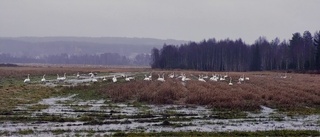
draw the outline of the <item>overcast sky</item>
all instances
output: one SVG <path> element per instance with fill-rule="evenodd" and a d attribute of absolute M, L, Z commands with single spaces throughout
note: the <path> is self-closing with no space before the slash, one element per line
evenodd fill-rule
<path fill-rule="evenodd" d="M 320 30 L 320 17 L 319 12 L 320 0 L 0 0 L 0 37 L 39 36 L 79 36 L 102 37 L 138 37 L 168 39 L 188 40 L 197 41 L 210 38 L 223 39 L 227 38 L 234 39 L 241 38 L 247 43 L 252 43 L 260 36 L 266 36 L 269 41 L 277 37 L 281 39 L 290 39 L 294 32 L 303 32 L 308 29 L 312 34 L 316 31 Z"/>

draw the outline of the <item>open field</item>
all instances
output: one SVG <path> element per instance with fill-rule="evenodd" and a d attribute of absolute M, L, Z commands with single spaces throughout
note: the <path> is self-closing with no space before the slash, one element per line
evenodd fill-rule
<path fill-rule="evenodd" d="M 172 79 L 167 76 L 174 71 L 153 70 L 142 68 L 120 68 L 64 67 L 0 67 L 0 124 L 0 136 L 6 136 L 15 135 L 64 136 L 90 135 L 95 136 L 99 135 L 152 136 L 184 136 L 190 133 L 201 136 L 234 136 L 238 135 L 251 136 L 264 136 L 268 135 L 289 136 L 320 136 L 320 75 L 288 73 L 286 78 L 281 78 L 285 73 L 269 72 L 230 72 L 224 81 L 211 81 L 207 78 L 205 83 L 198 81 L 198 75 L 210 76 L 217 73 L 225 76 L 226 72 L 204 72 L 175 70 L 175 74 L 185 73 L 191 80 L 183 82 L 176 76 Z M 81 73 L 83 79 L 87 79 L 87 73 L 97 72 L 98 83 L 86 82 L 75 85 L 64 82 L 54 82 L 53 86 L 47 86 L 50 81 L 45 84 L 39 82 L 43 74 L 47 75 L 47 79 L 56 79 L 56 74 L 67 73 L 70 82 L 77 81 L 75 77 L 77 71 Z M 123 74 L 135 77 L 132 81 L 124 81 Z M 30 73 L 31 84 L 26 84 L 22 82 Z M 243 76 L 251 78 L 238 84 L 238 78 Z M 157 80 L 159 74 L 164 75 L 166 81 L 162 82 Z M 145 75 L 152 75 L 152 81 L 144 81 Z M 118 81 L 114 84 L 111 79 L 117 74 Z M 102 81 L 102 77 L 107 77 L 107 81 Z M 229 86 L 231 76 L 233 85 Z"/>

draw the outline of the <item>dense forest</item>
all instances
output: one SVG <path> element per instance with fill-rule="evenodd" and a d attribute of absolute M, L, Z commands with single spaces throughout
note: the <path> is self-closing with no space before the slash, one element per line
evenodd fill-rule
<path fill-rule="evenodd" d="M 20 56 L 22 57 L 13 56 L 9 54 L 1 54 L 0 52 L 0 63 L 36 63 L 57 64 L 80 64 L 101 65 L 119 65 L 148 66 L 151 58 L 152 57 L 148 54 L 139 54 L 137 55 L 133 58 L 129 58 L 125 56 L 122 56 L 117 53 L 109 53 L 90 55 L 86 54 L 82 55 L 69 55 L 65 53 L 63 54 L 55 55 L 51 55 L 43 57 L 34 57 Z"/>
<path fill-rule="evenodd" d="M 259 37 L 253 44 L 249 45 L 244 42 L 240 39 L 236 40 L 231 40 L 227 39 L 218 41 L 215 39 L 204 40 L 198 43 L 192 42 L 180 45 L 165 45 L 160 49 L 154 48 L 151 55 L 152 60 L 151 65 L 152 68 L 170 69 L 186 69 L 210 71 L 250 71 L 273 70 L 293 70 L 297 71 L 320 70 L 320 31 L 312 35 L 309 31 L 305 31 L 302 35 L 298 32 L 293 34 L 292 38 L 288 41 L 280 41 L 279 37 L 269 42 L 265 37 Z"/>

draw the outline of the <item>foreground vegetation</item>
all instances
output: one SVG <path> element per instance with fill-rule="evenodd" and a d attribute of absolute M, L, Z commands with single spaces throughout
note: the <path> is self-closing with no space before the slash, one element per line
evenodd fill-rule
<path fill-rule="evenodd" d="M 301 74 L 288 74 L 287 78 L 280 78 L 281 74 L 274 72 L 249 72 L 245 73 L 231 72 L 228 75 L 233 78 L 234 86 L 228 86 L 229 78 L 225 81 L 212 82 L 214 81 L 199 82 L 196 77 L 201 74 L 210 76 L 213 72 L 183 71 L 192 80 L 185 82 L 181 82 L 181 79 L 175 78 L 171 79 L 166 77 L 172 71 L 163 71 L 153 70 L 153 81 L 143 81 L 146 69 L 107 69 L 101 68 L 97 69 L 83 68 L 49 68 L 45 67 L 33 68 L 18 67 L 16 68 L 0 68 L 0 104 L 0 121 L 25 122 L 55 122 L 59 123 L 70 122 L 85 122 L 76 126 L 89 125 L 128 124 L 132 122 L 149 122 L 154 126 L 168 126 L 170 127 L 193 126 L 192 120 L 200 118 L 184 118 L 186 114 L 175 112 L 169 109 L 162 114 L 152 114 L 144 104 L 170 104 L 192 106 L 204 105 L 215 111 L 209 115 L 201 116 L 201 119 L 245 119 L 248 115 L 243 111 L 258 112 L 264 106 L 277 109 L 282 114 L 286 114 L 287 116 L 298 115 L 320 114 L 320 77 L 317 75 Z M 67 86 L 62 83 L 55 87 L 47 87 L 39 83 L 23 84 L 24 74 L 31 74 L 33 79 L 41 79 L 42 74 L 53 75 L 50 77 L 55 78 L 56 73 L 62 73 L 66 72 L 72 75 L 78 72 L 87 73 L 93 71 L 105 74 L 116 72 L 138 72 L 134 80 L 127 82 L 123 78 L 119 78 L 117 84 L 110 81 L 92 83 L 91 85 Z M 306 131 L 284 130 L 248 132 L 170 132 L 145 133 L 138 130 L 131 133 L 124 133 L 120 131 L 113 131 L 115 136 L 319 136 L 319 131 Z M 64 103 L 69 105 L 73 108 L 73 112 L 86 112 L 86 114 L 73 118 L 44 114 L 37 117 L 29 117 L 33 113 L 48 108 L 48 105 L 35 104 L 45 98 L 49 98 L 55 96 L 69 96 L 75 94 L 74 100 L 58 103 Z M 135 115 L 124 115 L 113 109 L 108 113 L 101 111 L 88 111 L 84 109 L 91 106 L 83 106 L 71 104 L 78 101 L 101 100 L 107 100 L 100 108 L 115 108 L 114 104 L 120 102 L 129 106 L 133 106 L 143 112 Z M 28 106 L 28 113 L 16 111 L 16 107 L 25 104 L 34 104 Z M 17 133 L 23 135 L 35 133 L 39 131 L 29 129 L 18 131 Z M 246 77 L 250 77 L 250 80 L 237 84 L 237 79 L 244 74 Z M 158 74 L 162 74 L 166 75 L 165 82 L 161 82 L 156 80 Z M 284 120 L 282 115 L 271 115 L 273 120 Z M 52 131 L 52 132 L 65 133 L 70 133 L 69 129 L 63 130 Z M 10 135 L 6 132 L 0 132 L 0 135 Z M 96 131 L 87 131 L 94 135 Z M 158 125 L 151 122 L 161 122 Z M 139 119 L 135 121 L 127 119 Z M 186 116 L 196 116 L 191 114 Z M 187 121 L 191 123 L 182 123 Z M 177 70 L 176 73 L 181 74 Z"/>
<path fill-rule="evenodd" d="M 303 113 L 319 113 L 320 103 L 320 77 L 316 75 L 304 74 L 288 74 L 288 78 L 282 80 L 279 73 L 269 72 L 262 72 L 240 73 L 235 72 L 229 73 L 229 77 L 233 78 L 234 86 L 228 86 L 229 80 L 216 82 L 209 81 L 205 83 L 197 81 L 198 74 L 212 74 L 207 72 L 187 71 L 183 71 L 193 80 L 182 83 L 181 80 L 176 78 L 172 79 L 166 78 L 166 82 L 160 82 L 156 80 L 158 74 L 168 74 L 171 72 L 165 71 L 153 71 L 153 81 L 142 81 L 144 74 L 137 75 L 135 81 L 125 82 L 122 78 L 116 83 L 108 82 L 96 83 L 92 86 L 80 86 L 68 88 L 59 86 L 55 88 L 50 88 L 35 84 L 26 85 L 23 82 L 24 75 L 30 74 L 35 78 L 40 79 L 43 74 L 51 75 L 55 78 L 56 73 L 62 74 L 66 72 L 72 76 L 78 72 L 87 73 L 93 71 L 103 73 L 131 71 L 128 69 L 106 69 L 102 68 L 94 69 L 82 68 L 74 69 L 76 68 L 36 67 L 27 68 L 23 67 L 16 68 L 1 68 L 1 84 L 0 88 L 1 98 L 1 105 L 0 110 L 11 109 L 18 104 L 30 103 L 34 103 L 42 98 L 46 98 L 53 95 L 71 94 L 77 92 L 82 92 L 86 94 L 79 94 L 79 96 L 88 97 L 100 97 L 109 98 L 115 102 L 123 102 L 134 101 L 155 104 L 184 104 L 207 105 L 213 108 L 222 110 L 226 109 L 239 110 L 257 110 L 262 105 L 285 111 L 294 110 Z M 238 78 L 244 74 L 251 79 L 241 84 L 236 84 Z M 133 71 L 147 71 L 144 69 L 130 69 Z"/>
<path fill-rule="evenodd" d="M 299 136 L 299 137 L 303 136 L 307 137 L 308 136 L 319 136 L 320 134 L 320 132 L 318 131 L 304 131 L 284 130 L 279 130 L 281 131 L 276 130 L 274 131 L 267 131 L 247 132 L 237 132 L 239 131 L 233 132 L 171 132 L 151 133 L 117 133 L 113 136 L 118 136 L 137 137 L 142 137 L 159 136 L 172 137 L 181 136 L 185 137 L 202 136 L 227 136 L 231 137 L 236 136 L 248 136 L 252 137 L 263 136 Z"/>

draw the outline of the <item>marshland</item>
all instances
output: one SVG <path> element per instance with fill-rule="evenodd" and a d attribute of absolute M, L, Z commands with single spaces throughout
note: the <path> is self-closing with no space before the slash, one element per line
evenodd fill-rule
<path fill-rule="evenodd" d="M 284 0 L 240 0 L 151 0 L 107 0 L 101 1 L 77 0 L 30 0 L 24 1 L 0 0 L 0 136 L 24 136 L 28 137 L 41 136 L 137 136 L 253 136 L 320 136 L 320 37 L 318 12 L 320 1 Z"/>
<path fill-rule="evenodd" d="M 144 68 L 121 68 L 57 66 L 21 66 L 17 67 L 0 67 L 1 92 L 0 121 L 1 136 L 111 136 L 187 136 L 235 136 L 239 135 L 246 136 L 318 136 L 320 132 L 320 80 L 320 76 L 315 74 L 306 74 L 279 72 L 220 72 L 177 70 L 159 70 Z M 57 73 L 62 77 L 66 72 L 66 80 L 57 80 Z M 30 82 L 23 83 L 29 73 Z M 44 73 L 46 81 L 41 83 Z M 98 81 L 92 81 L 93 77 Z M 217 76 L 217 80 L 212 79 Z M 116 78 L 116 83 L 112 80 Z"/>

